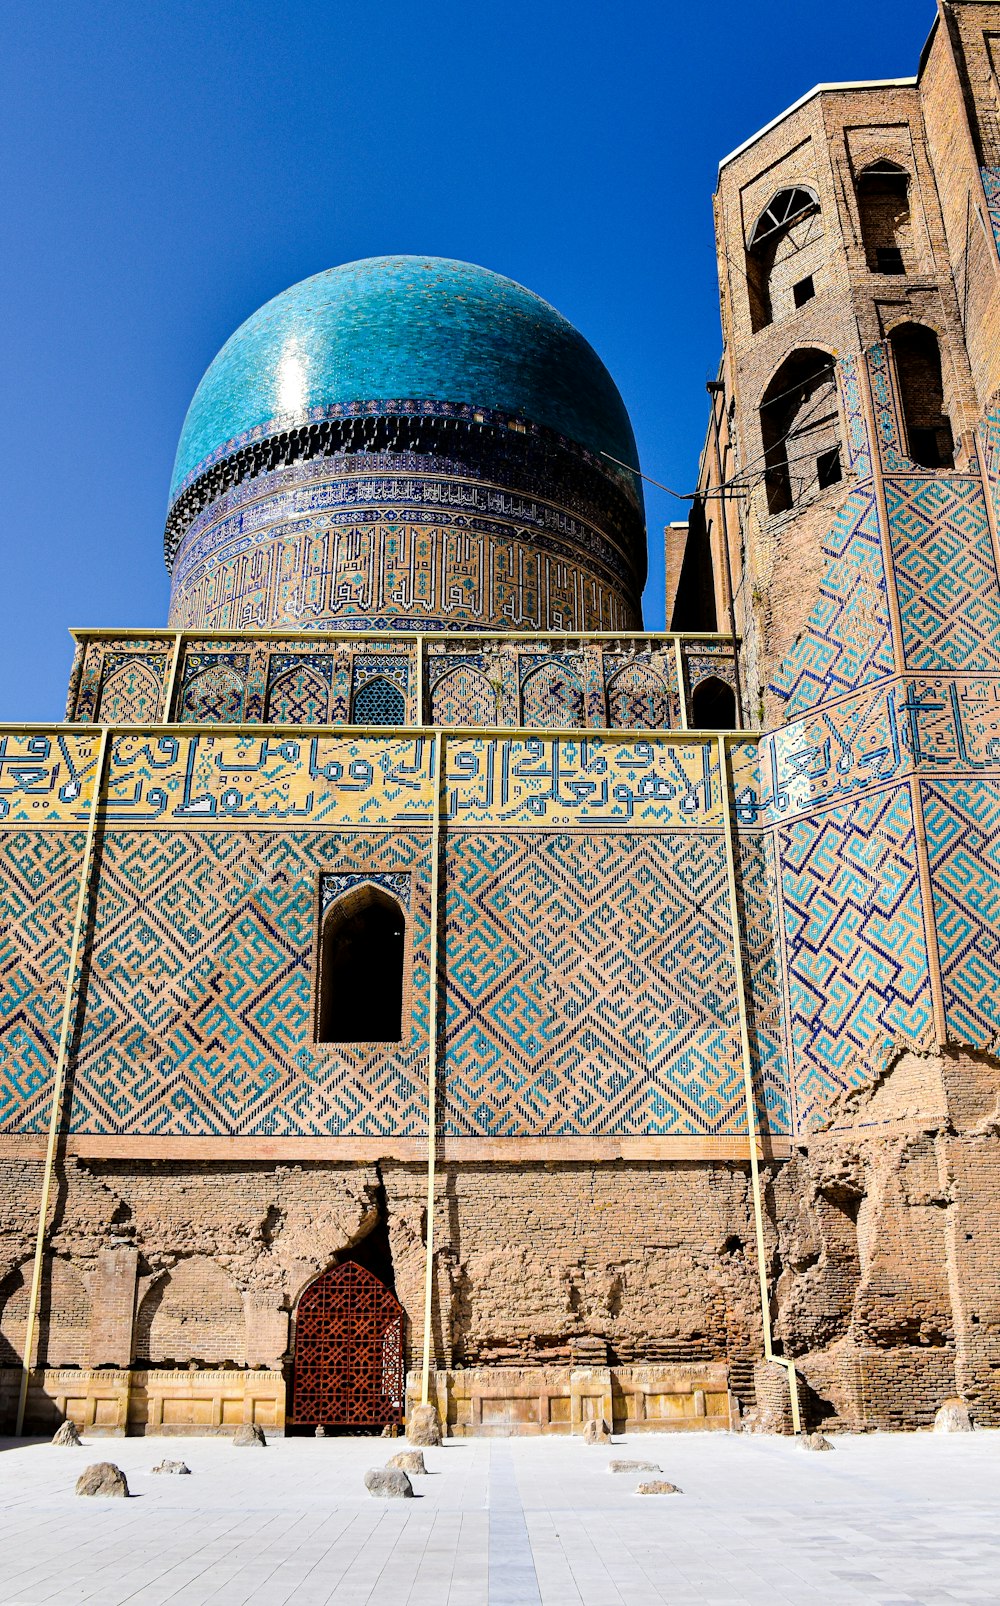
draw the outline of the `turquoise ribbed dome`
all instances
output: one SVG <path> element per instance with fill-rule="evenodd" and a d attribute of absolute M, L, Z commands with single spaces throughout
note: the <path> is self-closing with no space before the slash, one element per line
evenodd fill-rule
<path fill-rule="evenodd" d="M 605 452 L 632 465 L 638 460 L 628 415 L 613 380 L 588 342 L 548 303 L 508 278 L 470 264 L 431 257 L 397 256 L 365 259 L 322 272 L 287 289 L 254 313 L 228 340 L 199 384 L 184 423 L 171 485 L 171 501 L 210 462 L 218 461 L 246 441 L 321 416 L 332 406 L 392 399 L 466 404 L 512 414 L 557 432 L 596 453 Z"/>

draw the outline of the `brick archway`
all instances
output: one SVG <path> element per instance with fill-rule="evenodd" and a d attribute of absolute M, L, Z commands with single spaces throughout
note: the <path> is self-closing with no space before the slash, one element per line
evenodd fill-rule
<path fill-rule="evenodd" d="M 404 1412 L 403 1308 L 392 1292 L 371 1272 L 351 1260 L 331 1267 L 303 1291 L 296 1315 L 291 1425 L 362 1429 L 400 1423 Z"/>

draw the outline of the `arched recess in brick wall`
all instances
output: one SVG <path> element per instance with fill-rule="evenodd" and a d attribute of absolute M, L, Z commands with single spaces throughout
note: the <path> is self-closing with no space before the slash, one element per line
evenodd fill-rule
<path fill-rule="evenodd" d="M 752 329 L 756 331 L 792 313 L 816 294 L 816 273 L 826 255 L 820 205 L 816 192 L 806 184 L 781 189 L 762 211 L 751 229 L 746 250 L 747 282 Z"/>
<path fill-rule="evenodd" d="M 869 270 L 878 274 L 901 275 L 914 268 L 909 196 L 910 176 L 900 165 L 886 158 L 870 164 L 856 176 L 856 191 L 860 224 Z"/>
<path fill-rule="evenodd" d="M 807 346 L 789 354 L 773 376 L 761 400 L 759 410 L 768 514 L 779 514 L 811 501 L 818 493 L 841 480 L 840 427 L 834 359 L 826 350 Z"/>
<path fill-rule="evenodd" d="M 191 1360 L 216 1365 L 227 1362 L 244 1365 L 246 1353 L 245 1317 L 241 1294 L 231 1276 L 209 1256 L 193 1256 L 183 1259 L 154 1282 L 142 1299 L 136 1320 L 133 1351 L 134 1359 L 152 1366 L 184 1365 Z"/>
<path fill-rule="evenodd" d="M 893 327 L 889 336 L 908 455 L 915 463 L 930 469 L 952 467 L 954 463 L 954 439 L 947 406 L 939 343 L 936 333 L 925 325 L 909 322 Z"/>
<path fill-rule="evenodd" d="M 734 730 L 736 723 L 736 701 L 733 687 L 714 675 L 706 678 L 697 685 L 691 695 L 691 728 L 699 730 Z"/>
<path fill-rule="evenodd" d="M 80 1273 L 64 1257 L 55 1257 L 47 1266 L 42 1288 L 37 1327 L 37 1364 L 45 1366 L 81 1366 L 86 1364 L 91 1314 L 90 1296 Z M 22 1364 L 31 1274 L 29 1263 L 10 1275 L 0 1286 L 0 1367 Z"/>
<path fill-rule="evenodd" d="M 319 954 L 316 1012 L 316 1034 L 318 1043 L 398 1042 L 402 1038 L 406 963 L 406 916 L 401 904 L 381 887 L 365 883 L 336 899 L 323 914 Z"/>

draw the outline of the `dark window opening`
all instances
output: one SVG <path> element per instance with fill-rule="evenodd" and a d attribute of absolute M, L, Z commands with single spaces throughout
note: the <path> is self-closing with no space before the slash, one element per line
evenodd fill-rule
<path fill-rule="evenodd" d="M 694 690 L 691 697 L 691 726 L 697 730 L 730 730 L 736 727 L 736 704 L 734 688 L 713 675 L 700 683 Z"/>
<path fill-rule="evenodd" d="M 820 454 L 816 459 L 817 481 L 819 488 L 823 489 L 842 481 L 842 471 L 839 447 L 834 447 Z"/>
<path fill-rule="evenodd" d="M 377 887 L 362 887 L 338 900 L 326 911 L 321 925 L 317 1023 L 317 1041 L 327 1043 L 393 1042 L 401 1039 L 405 948 L 405 915 L 397 901 Z"/>
<path fill-rule="evenodd" d="M 903 168 L 887 160 L 881 160 L 870 165 L 859 174 L 856 183 L 856 191 L 863 244 L 869 269 L 875 273 L 900 275 L 906 272 L 906 251 L 912 251 L 912 242 L 909 197 L 909 176 Z"/>
<path fill-rule="evenodd" d="M 796 283 L 793 287 L 793 298 L 795 306 L 799 308 L 815 297 L 816 293 L 813 276 L 809 275 Z"/>
<path fill-rule="evenodd" d="M 756 332 L 772 323 L 774 316 L 774 294 L 779 288 L 785 296 L 791 275 L 787 264 L 805 247 L 812 244 L 821 236 L 820 209 L 817 195 L 803 187 L 793 187 L 779 192 L 760 215 L 750 235 L 746 254 L 747 276 L 752 329 Z"/>
<path fill-rule="evenodd" d="M 811 347 L 792 353 L 773 376 L 760 405 L 760 415 L 768 511 L 772 516 L 792 509 L 815 493 L 821 458 L 831 471 L 835 455 L 839 461 L 839 423 L 833 361 L 827 353 Z"/>
<path fill-rule="evenodd" d="M 401 726 L 406 724 L 406 703 L 403 693 L 388 681 L 382 678 L 376 678 L 369 681 L 355 693 L 353 701 L 353 720 L 355 724 L 368 726 L 385 725 Z"/>
<path fill-rule="evenodd" d="M 942 367 L 937 337 L 931 329 L 919 324 L 903 324 L 893 330 L 888 338 L 892 352 L 909 458 L 920 466 L 932 469 L 954 466 L 954 443 L 950 419 L 945 411 Z"/>
<path fill-rule="evenodd" d="M 902 253 L 898 247 L 889 247 L 879 246 L 876 250 L 876 271 L 882 274 L 891 274 L 902 275 L 905 271 Z"/>

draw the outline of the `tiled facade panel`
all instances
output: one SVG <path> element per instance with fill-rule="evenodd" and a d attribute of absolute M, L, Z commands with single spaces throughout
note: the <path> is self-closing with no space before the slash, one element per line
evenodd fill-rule
<path fill-rule="evenodd" d="M 929 783 L 921 787 L 929 858 L 947 1033 L 951 1040 L 995 1053 L 1000 1045 L 1000 774 L 989 778 L 967 778 Z"/>
<path fill-rule="evenodd" d="M 49 831 L 20 829 L 0 831 L 0 1130 L 42 1130 L 48 1122 L 51 1088 L 68 970 L 73 919 L 84 847 L 84 831 L 71 829 Z"/>
<path fill-rule="evenodd" d="M 427 836 L 418 832 L 111 831 L 102 842 L 92 941 L 73 1076 L 70 1131 L 170 1135 L 408 1135 L 426 1131 L 428 909 Z M 314 1042 L 314 972 L 320 872 L 409 873 L 413 878 L 408 940 L 412 956 L 412 1009 L 402 1044 L 324 1045 Z M 43 1113 L 26 1112 L 14 1121 L 18 1129 L 40 1130 Z"/>
<path fill-rule="evenodd" d="M 925 923 L 909 789 L 898 786 L 846 805 L 816 812 L 775 833 L 781 864 L 788 992 L 799 1130 L 806 1130 L 824 1117 L 833 1098 L 878 1073 L 894 1045 L 930 1046 L 933 1022 Z"/>
<path fill-rule="evenodd" d="M 449 842 L 447 869 L 447 1013 L 446 1130 L 460 1135 L 693 1134 L 739 1133 L 746 1130 L 732 937 L 723 841 L 720 833 L 508 833 L 458 832 Z"/>

